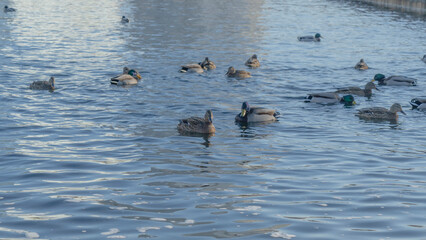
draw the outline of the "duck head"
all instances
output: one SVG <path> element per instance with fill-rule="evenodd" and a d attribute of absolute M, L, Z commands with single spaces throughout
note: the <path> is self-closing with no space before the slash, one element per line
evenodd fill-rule
<path fill-rule="evenodd" d="M 376 74 L 373 79 L 372 82 L 377 81 L 380 83 L 384 81 L 385 77 L 385 75 L 378 73 L 380 74 Z"/>
<path fill-rule="evenodd" d="M 213 119 L 213 115 L 211 110 L 207 110 L 205 114 L 204 119 L 209 122 L 212 123 Z"/>
<path fill-rule="evenodd" d="M 356 103 L 353 96 L 351 95 L 346 95 L 341 98 L 341 102 L 344 103 L 345 106 L 352 106 L 356 104 Z"/>
<path fill-rule="evenodd" d="M 129 70 L 127 74 L 128 74 L 138 79 L 139 81 L 141 78 L 141 77 L 139 73 L 135 70 L 131 69 L 132 70 Z"/>
<path fill-rule="evenodd" d="M 257 55 L 255 54 L 250 58 L 255 59 L 257 59 Z"/>
<path fill-rule="evenodd" d="M 407 114 L 402 110 L 402 109 L 401 105 L 399 103 L 395 103 L 391 106 L 390 111 L 390 112 L 395 113 L 400 112 L 405 115 Z"/>
<path fill-rule="evenodd" d="M 55 80 L 53 76 L 51 78 L 50 76 L 49 83 L 51 86 L 53 90 L 55 87 Z"/>
<path fill-rule="evenodd" d="M 235 67 L 230 66 L 232 67 L 229 67 L 227 73 L 224 75 L 228 75 L 233 74 L 237 71 L 233 68 Z"/>
<path fill-rule="evenodd" d="M 250 110 L 250 106 L 249 106 L 248 102 L 243 102 L 241 109 L 240 117 L 244 118 Z"/>
<path fill-rule="evenodd" d="M 316 33 L 314 37 L 316 38 L 314 39 L 318 39 L 323 38 L 320 33 Z"/>
<path fill-rule="evenodd" d="M 375 82 L 369 82 L 365 85 L 365 89 L 370 90 L 374 89 L 378 91 L 380 91 L 376 86 L 374 83 Z"/>

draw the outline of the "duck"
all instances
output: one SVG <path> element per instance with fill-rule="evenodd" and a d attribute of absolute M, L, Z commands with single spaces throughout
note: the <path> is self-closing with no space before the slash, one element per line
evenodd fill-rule
<path fill-rule="evenodd" d="M 17 9 L 11 8 L 9 8 L 6 4 L 4 7 L 4 12 L 15 12 L 16 10 Z"/>
<path fill-rule="evenodd" d="M 199 63 L 199 64 L 203 69 L 210 70 L 216 69 L 216 64 L 215 66 L 214 62 L 210 61 L 208 57 L 206 57 L 204 61 Z"/>
<path fill-rule="evenodd" d="M 316 93 L 308 94 L 305 98 L 305 102 L 315 103 L 322 104 L 331 104 L 342 103 L 346 106 L 351 106 L 356 104 L 356 103 L 353 96 L 351 95 L 346 95 L 342 97 L 340 97 L 337 93 L 333 92 L 319 92 L 321 93 Z"/>
<path fill-rule="evenodd" d="M 368 97 L 369 99 L 372 95 L 372 89 L 374 89 L 378 91 L 380 91 L 373 82 L 369 82 L 365 85 L 364 89 L 362 89 L 358 87 L 352 87 L 338 88 L 336 92 L 335 90 L 335 93 L 344 94 L 353 94 L 359 96 Z"/>
<path fill-rule="evenodd" d="M 249 78 L 251 77 L 251 73 L 247 71 L 243 70 L 235 70 L 235 68 L 231 66 L 230 68 L 229 66 L 227 73 L 225 75 L 229 76 L 227 77 L 242 78 Z"/>
<path fill-rule="evenodd" d="M 129 69 L 128 67 L 124 67 L 123 70 L 123 74 L 111 78 L 111 84 L 118 85 L 133 85 L 138 83 L 138 79 L 139 81 L 141 78 L 141 76 L 137 70 L 133 69 Z"/>
<path fill-rule="evenodd" d="M 425 110 L 426 110 L 426 98 L 413 98 L 410 102 L 410 103 L 412 107 L 412 109 Z"/>
<path fill-rule="evenodd" d="M 355 115 L 362 119 L 369 120 L 391 120 L 395 121 L 399 118 L 397 112 L 401 112 L 402 114 L 406 115 L 401 106 L 399 103 L 394 103 L 390 108 L 389 110 L 383 107 L 376 107 L 359 109 L 357 113 Z"/>
<path fill-rule="evenodd" d="M 129 23 L 129 19 L 127 17 L 123 16 L 122 15 L 121 22 L 124 23 Z"/>
<path fill-rule="evenodd" d="M 48 90 L 53 91 L 55 88 L 55 80 L 53 76 L 47 81 L 34 81 L 34 82 L 30 84 L 29 88 L 35 90 Z"/>
<path fill-rule="evenodd" d="M 425 54 L 421 60 L 425 63 L 426 63 L 426 56 Z"/>
<path fill-rule="evenodd" d="M 307 42 L 320 42 L 322 37 L 320 33 L 316 33 L 314 36 L 308 35 L 310 36 L 299 36 L 296 38 L 300 41 Z"/>
<path fill-rule="evenodd" d="M 375 75 L 372 81 L 376 81 L 380 82 L 377 84 L 381 85 L 398 86 L 416 86 L 417 84 L 417 79 L 412 78 L 403 76 L 391 76 L 386 78 L 385 75 L 379 73 Z"/>
<path fill-rule="evenodd" d="M 358 70 L 367 70 L 369 67 L 368 66 L 364 61 L 364 59 L 360 59 L 360 61 L 356 64 L 354 68 Z"/>
<path fill-rule="evenodd" d="M 181 68 L 180 72 L 183 73 L 191 72 L 202 73 L 204 72 L 204 68 L 199 64 L 196 63 L 192 64 L 182 65 Z"/>
<path fill-rule="evenodd" d="M 204 116 L 204 118 L 196 117 L 192 117 L 180 120 L 177 126 L 178 131 L 182 133 L 195 133 L 208 134 L 215 133 L 215 128 L 213 124 L 213 115 L 211 110 L 207 110 Z"/>
<path fill-rule="evenodd" d="M 258 59 L 256 54 L 252 55 L 245 63 L 245 65 L 251 68 L 255 68 L 260 67 L 260 63 Z"/>
<path fill-rule="evenodd" d="M 261 107 L 250 107 L 250 106 L 247 101 L 242 103 L 241 111 L 240 113 L 236 115 L 235 120 L 236 122 L 243 123 L 250 123 L 269 122 L 276 121 L 278 115 L 279 115 L 277 111 L 272 109 L 269 109 Z"/>

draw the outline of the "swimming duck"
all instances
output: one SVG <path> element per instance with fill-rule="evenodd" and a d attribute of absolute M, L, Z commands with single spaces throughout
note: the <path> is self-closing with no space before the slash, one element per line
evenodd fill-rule
<path fill-rule="evenodd" d="M 4 12 L 15 12 L 16 10 L 17 9 L 11 8 L 9 8 L 6 4 L 4 7 Z"/>
<path fill-rule="evenodd" d="M 235 121 L 242 123 L 267 122 L 275 121 L 278 114 L 275 110 L 261 107 L 250 107 L 250 106 L 247 102 L 243 102 L 241 109 L 241 113 L 237 114 L 236 118 L 235 116 Z"/>
<path fill-rule="evenodd" d="M 191 64 L 183 65 L 182 64 L 180 72 L 182 73 L 191 72 L 202 73 L 204 72 L 204 68 L 199 64 L 193 63 L 195 64 Z"/>
<path fill-rule="evenodd" d="M 198 64 L 204 69 L 209 70 L 217 69 L 216 68 L 216 64 L 215 66 L 214 62 L 210 61 L 207 56 L 204 61 Z"/>
<path fill-rule="evenodd" d="M 254 68 L 260 67 L 260 63 L 258 59 L 257 60 L 257 55 L 255 54 L 249 58 L 245 63 L 245 65 L 249 67 Z"/>
<path fill-rule="evenodd" d="M 333 92 L 319 92 L 321 93 L 316 93 L 308 94 L 305 98 L 305 102 L 308 102 L 322 104 L 329 104 L 344 103 L 345 106 L 351 106 L 356 104 L 356 103 L 353 96 L 351 95 L 346 95 L 342 97 L 340 97 L 337 93 Z"/>
<path fill-rule="evenodd" d="M 235 70 L 233 66 L 229 67 L 227 73 L 225 75 L 229 76 L 227 77 L 243 78 L 247 78 L 251 77 L 251 73 L 247 71 L 243 70 Z"/>
<path fill-rule="evenodd" d="M 132 85 L 137 84 L 141 77 L 137 70 L 133 69 L 129 69 L 128 67 L 124 67 L 123 70 L 123 74 L 119 75 L 115 77 L 111 78 L 111 84 L 118 85 Z"/>
<path fill-rule="evenodd" d="M 425 63 L 426 63 L 426 56 L 425 54 L 421 60 Z"/>
<path fill-rule="evenodd" d="M 375 89 L 379 91 L 379 89 L 377 89 L 375 84 L 372 82 L 368 82 L 365 86 L 364 90 L 358 87 L 354 87 L 338 88 L 338 90 L 334 92 L 336 93 L 345 94 L 353 94 L 359 96 L 368 97 L 369 99 L 372 95 L 372 89 Z"/>
<path fill-rule="evenodd" d="M 30 89 L 37 90 L 48 90 L 53 91 L 55 88 L 55 80 L 53 76 L 47 81 L 35 81 L 29 85 Z"/>
<path fill-rule="evenodd" d="M 354 68 L 360 70 L 367 70 L 369 68 L 367 64 L 365 63 L 363 59 L 359 59 L 361 60 L 356 64 Z"/>
<path fill-rule="evenodd" d="M 177 124 L 177 128 L 179 132 L 188 133 L 199 133 L 204 134 L 213 133 L 215 132 L 215 128 L 212 122 L 213 120 L 213 115 L 211 110 L 207 110 L 204 116 L 204 118 L 196 117 L 192 117 L 185 119 L 181 119 L 178 125 Z"/>
<path fill-rule="evenodd" d="M 372 81 L 376 81 L 375 80 L 379 82 L 379 85 L 399 86 L 415 86 L 417 85 L 417 81 L 416 79 L 403 76 L 391 76 L 386 78 L 385 75 L 381 74 L 376 74 L 373 79 Z"/>
<path fill-rule="evenodd" d="M 412 107 L 412 109 L 426 110 L 426 98 L 413 98 L 410 102 L 410 103 Z"/>
<path fill-rule="evenodd" d="M 122 16 L 121 21 L 123 23 L 129 23 L 129 19 L 124 16 Z"/>
<path fill-rule="evenodd" d="M 402 112 L 405 116 L 406 114 L 402 109 L 401 105 L 398 103 L 394 103 L 390 108 L 389 110 L 385 108 L 381 107 L 364 108 L 359 110 L 358 111 L 355 115 L 359 117 L 360 118 L 367 120 L 392 120 L 396 121 L 398 119 L 398 115 L 397 112 Z"/>
<path fill-rule="evenodd" d="M 317 33 L 313 36 L 300 36 L 296 38 L 300 41 L 307 42 L 320 42 L 322 37 L 320 33 Z"/>

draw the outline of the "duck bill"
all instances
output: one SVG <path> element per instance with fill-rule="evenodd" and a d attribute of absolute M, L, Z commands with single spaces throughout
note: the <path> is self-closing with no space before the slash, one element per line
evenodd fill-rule
<path fill-rule="evenodd" d="M 247 110 L 243 109 L 241 111 L 241 117 L 245 117 L 246 113 L 246 111 Z"/>
<path fill-rule="evenodd" d="M 353 100 L 352 105 L 356 105 L 356 101 L 354 101 Z"/>
<path fill-rule="evenodd" d="M 137 74 L 136 77 L 140 80 L 141 79 L 141 75 L 139 74 Z"/>
<path fill-rule="evenodd" d="M 381 90 L 376 87 L 375 90 L 379 91 Z"/>
<path fill-rule="evenodd" d="M 406 115 L 406 114 L 402 109 L 400 112 L 405 115 Z"/>

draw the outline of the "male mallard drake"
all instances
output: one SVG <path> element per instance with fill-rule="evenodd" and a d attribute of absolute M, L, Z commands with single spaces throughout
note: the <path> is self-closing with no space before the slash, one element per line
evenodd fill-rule
<path fill-rule="evenodd" d="M 406 115 L 401 106 L 399 103 L 394 103 L 390 108 L 389 110 L 385 108 L 381 107 L 364 108 L 359 110 L 358 111 L 355 115 L 359 117 L 360 118 L 368 120 L 397 120 L 398 118 L 397 112 L 400 112 Z"/>
<path fill-rule="evenodd" d="M 426 56 L 425 54 L 421 60 L 425 63 L 426 63 Z"/>
<path fill-rule="evenodd" d="M 336 93 L 345 94 L 353 94 L 359 96 L 368 97 L 369 99 L 372 95 L 372 89 L 380 90 L 378 89 L 377 89 L 375 84 L 372 82 L 368 82 L 365 86 L 364 90 L 358 87 L 352 87 L 338 88 L 338 90 L 334 92 Z"/>
<path fill-rule="evenodd" d="M 216 68 L 216 64 L 215 66 L 214 62 L 210 61 L 207 56 L 204 61 L 198 64 L 204 69 L 209 70 L 217 69 Z"/>
<path fill-rule="evenodd" d="M 320 33 L 317 33 L 313 36 L 300 36 L 296 38 L 300 41 L 307 42 L 320 42 L 322 37 Z"/>
<path fill-rule="evenodd" d="M 47 81 L 35 81 L 29 85 L 30 89 L 37 90 L 48 90 L 53 91 L 55 88 L 55 80 L 53 76 Z"/>
<path fill-rule="evenodd" d="M 123 16 L 122 15 L 121 22 L 124 23 L 129 23 L 129 19 L 127 17 Z"/>
<path fill-rule="evenodd" d="M 251 77 L 251 76 L 250 72 L 243 70 L 235 70 L 234 67 L 229 67 L 227 73 L 225 75 L 229 76 L 227 77 L 243 78 L 247 78 Z"/>
<path fill-rule="evenodd" d="M 308 102 L 322 104 L 329 104 L 344 103 L 345 106 L 351 106 L 356 104 L 356 103 L 353 96 L 351 95 L 346 95 L 342 97 L 340 97 L 337 93 L 333 92 L 319 92 L 321 93 L 316 93 L 308 94 L 305 98 L 305 102 Z"/>
<path fill-rule="evenodd" d="M 257 55 L 255 54 L 249 58 L 245 63 L 245 65 L 249 67 L 254 68 L 260 67 L 260 63 L 258 59 L 257 60 Z"/>
<path fill-rule="evenodd" d="M 129 69 L 128 67 L 124 67 L 123 70 L 123 74 L 119 75 L 115 77 L 111 78 L 111 84 L 118 85 L 132 85 L 137 84 L 141 77 L 137 70 L 133 69 Z"/>
<path fill-rule="evenodd" d="M 193 63 L 195 64 L 191 64 L 183 65 L 182 64 L 180 72 L 182 73 L 191 72 L 202 73 L 204 72 L 204 68 L 199 64 Z"/>
<path fill-rule="evenodd" d="M 426 110 L 426 98 L 413 98 L 410 102 L 410 103 L 412 107 L 412 109 Z"/>
<path fill-rule="evenodd" d="M 367 64 L 365 63 L 363 59 L 359 59 L 361 60 L 356 64 L 354 68 L 360 70 L 367 70 L 369 68 Z"/>
<path fill-rule="evenodd" d="M 11 8 L 9 8 L 6 4 L 4 7 L 4 12 L 15 12 L 16 10 L 17 9 Z"/>
<path fill-rule="evenodd" d="M 376 74 L 373 79 L 372 81 L 376 81 L 375 80 L 379 82 L 379 85 L 399 86 L 415 86 L 417 85 L 417 81 L 416 79 L 403 76 L 391 76 L 386 78 L 385 75 L 381 74 Z"/>
<path fill-rule="evenodd" d="M 247 102 L 243 102 L 241 109 L 241 113 L 237 114 L 236 118 L 235 116 L 235 121 L 242 123 L 264 122 L 268 122 L 275 121 L 278 114 L 275 110 L 259 107 L 250 107 L 248 103 Z"/>
<path fill-rule="evenodd" d="M 213 115 L 211 110 L 207 110 L 204 116 L 204 118 L 196 117 L 192 117 L 185 119 L 180 120 L 179 125 L 178 123 L 177 128 L 179 132 L 190 133 L 199 133 L 204 134 L 213 133 L 215 132 L 215 128 L 212 122 L 213 120 Z"/>

